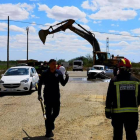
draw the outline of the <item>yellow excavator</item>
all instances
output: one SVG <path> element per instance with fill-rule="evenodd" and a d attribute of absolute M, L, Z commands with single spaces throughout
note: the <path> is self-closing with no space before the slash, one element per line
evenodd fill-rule
<path fill-rule="evenodd" d="M 66 31 L 64 30 L 69 29 L 80 36 L 85 39 L 92 45 L 93 49 L 93 65 L 105 65 L 111 67 L 113 67 L 117 65 L 118 61 L 118 59 L 123 58 L 124 57 L 117 57 L 119 56 L 113 57 L 112 56 L 111 58 L 110 53 L 105 52 L 101 52 L 100 46 L 96 38 L 95 39 L 95 35 L 91 32 L 87 30 L 82 26 L 81 25 L 76 23 L 75 20 L 71 19 L 70 19 L 63 21 L 55 25 L 51 26 L 46 30 L 40 30 L 39 32 L 39 36 L 41 40 L 43 43 L 44 45 L 46 40 L 47 35 L 56 33 L 62 31 Z M 74 22 L 75 23 L 83 30 L 80 30 L 80 29 L 73 26 Z M 61 25 L 55 29 L 54 28 L 53 30 L 54 26 L 59 26 L 57 25 Z"/>

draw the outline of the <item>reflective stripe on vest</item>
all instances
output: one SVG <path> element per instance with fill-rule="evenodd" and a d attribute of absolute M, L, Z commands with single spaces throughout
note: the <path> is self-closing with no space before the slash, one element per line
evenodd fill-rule
<path fill-rule="evenodd" d="M 115 113 L 130 112 L 138 112 L 138 100 L 137 102 L 138 96 L 138 86 L 140 83 L 140 82 L 134 81 L 121 81 L 117 82 L 114 82 L 114 85 L 116 85 L 116 89 L 117 103 L 117 108 L 116 109 L 112 109 L 112 112 Z M 120 108 L 120 92 L 119 85 L 121 84 L 126 84 L 124 85 L 132 84 L 136 86 L 135 93 L 137 107 L 133 107 L 135 108 L 131 107 Z"/>
<path fill-rule="evenodd" d="M 129 107 L 125 107 L 127 108 L 116 108 L 112 109 L 112 113 L 118 113 L 131 112 L 138 112 L 138 107 L 133 107 L 135 108 Z"/>
<path fill-rule="evenodd" d="M 106 108 L 105 107 L 105 112 L 112 112 L 112 109 Z"/>

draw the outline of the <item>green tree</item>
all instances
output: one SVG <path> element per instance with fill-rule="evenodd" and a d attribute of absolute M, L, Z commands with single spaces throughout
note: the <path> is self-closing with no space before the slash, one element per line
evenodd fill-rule
<path fill-rule="evenodd" d="M 60 64 L 62 63 L 60 62 L 66 62 L 65 59 L 60 59 L 56 62 Z"/>

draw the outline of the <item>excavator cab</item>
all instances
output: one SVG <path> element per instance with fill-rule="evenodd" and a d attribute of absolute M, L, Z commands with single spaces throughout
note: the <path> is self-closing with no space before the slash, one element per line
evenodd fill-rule
<path fill-rule="evenodd" d="M 111 59 L 111 57 L 110 53 L 105 52 L 101 52 L 97 51 L 99 52 L 94 52 L 94 65 L 102 65 L 111 66 L 116 64 L 115 60 Z"/>

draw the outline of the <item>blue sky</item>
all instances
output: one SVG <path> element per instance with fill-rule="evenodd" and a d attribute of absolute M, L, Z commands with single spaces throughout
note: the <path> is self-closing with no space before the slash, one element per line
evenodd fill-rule
<path fill-rule="evenodd" d="M 41 29 L 46 29 L 50 26 L 67 19 L 73 19 L 87 29 L 93 32 L 99 43 L 102 51 L 106 51 L 106 38 L 109 37 L 109 51 L 111 54 L 124 56 L 132 61 L 140 62 L 140 0 L 133 0 L 133 4 L 131 0 L 120 1 L 122 0 L 113 1 L 115 0 L 60 0 L 62 1 L 56 0 L 11 0 L 1 0 L 0 5 L 0 60 L 6 60 L 7 58 L 6 50 L 7 46 L 7 20 L 7 16 L 10 16 L 10 25 L 10 60 L 26 59 L 26 40 L 27 42 L 26 28 L 28 25 L 29 29 L 29 59 L 35 59 L 40 60 L 47 61 L 52 58 L 69 60 L 70 59 L 79 56 L 84 56 L 88 54 L 92 54 L 92 46 L 85 40 L 69 30 L 66 30 L 66 32 L 60 32 L 53 35 L 50 35 L 47 37 L 45 45 L 43 45 L 38 36 L 38 31 Z M 73 25 L 77 28 L 76 24 Z"/>

